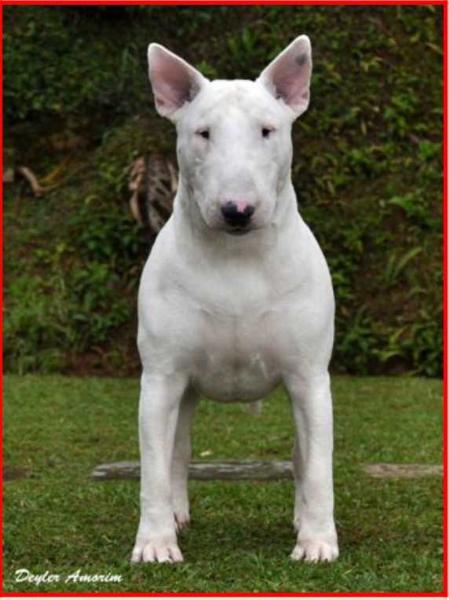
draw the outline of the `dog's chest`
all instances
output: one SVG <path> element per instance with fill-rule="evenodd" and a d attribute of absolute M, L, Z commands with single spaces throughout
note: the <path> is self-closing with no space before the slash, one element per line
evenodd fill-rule
<path fill-rule="evenodd" d="M 275 326 L 275 316 L 271 310 L 254 310 L 256 311 L 236 315 L 203 311 L 199 318 L 198 339 L 193 368 L 193 381 L 201 392 L 219 401 L 241 401 L 258 399 L 266 395 L 279 383 L 280 377 Z"/>

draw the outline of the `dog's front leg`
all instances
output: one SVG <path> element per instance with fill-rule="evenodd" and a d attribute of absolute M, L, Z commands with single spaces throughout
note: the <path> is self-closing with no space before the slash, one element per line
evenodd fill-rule
<path fill-rule="evenodd" d="M 334 508 L 332 467 L 333 433 L 332 403 L 329 376 L 327 372 L 320 375 L 290 377 L 286 382 L 292 403 L 296 432 L 293 456 L 293 464 L 295 483 L 295 501 L 294 522 L 297 533 L 297 543 L 291 555 L 293 560 L 320 561 L 332 561 L 338 557 L 338 547 L 333 512 Z"/>
<path fill-rule="evenodd" d="M 141 511 L 140 522 L 132 555 L 132 562 L 178 562 L 184 560 L 177 544 L 170 475 L 175 432 L 180 402 L 186 387 L 186 378 L 179 375 L 161 376 L 144 373 L 142 377 L 139 410 L 139 431 L 141 462 Z"/>

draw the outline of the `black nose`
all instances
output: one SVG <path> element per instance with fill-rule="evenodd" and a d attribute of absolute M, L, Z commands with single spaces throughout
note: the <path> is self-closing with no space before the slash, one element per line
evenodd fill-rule
<path fill-rule="evenodd" d="M 250 221 L 251 217 L 255 211 L 255 207 L 251 205 L 247 205 L 244 210 L 240 210 L 234 202 L 228 201 L 221 207 L 221 211 L 224 218 L 225 222 L 233 227 L 246 227 Z"/>

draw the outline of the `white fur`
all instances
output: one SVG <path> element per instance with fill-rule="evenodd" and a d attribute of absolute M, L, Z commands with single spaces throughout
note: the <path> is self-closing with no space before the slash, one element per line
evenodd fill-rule
<path fill-rule="evenodd" d="M 139 416 L 141 459 L 141 519 L 131 560 L 148 562 L 182 561 L 176 537 L 177 530 L 188 524 L 187 468 L 190 457 L 190 428 L 194 409 L 199 393 L 223 402 L 259 400 L 283 381 L 291 399 L 297 433 L 294 452 L 295 494 L 294 523 L 298 533 L 292 559 L 314 561 L 336 559 L 338 550 L 333 514 L 332 457 L 332 406 L 328 368 L 333 342 L 334 303 L 332 285 L 326 262 L 315 238 L 299 214 L 290 175 L 292 153 L 291 122 L 308 107 L 311 66 L 310 41 L 301 35 L 263 71 L 258 81 L 207 81 L 198 71 L 167 50 L 153 43 L 149 48 L 150 75 L 158 111 L 177 125 L 180 180 L 172 216 L 158 236 L 143 272 L 139 293 L 138 344 L 143 367 Z M 256 206 L 248 232 L 234 236 L 222 218 L 221 207 L 229 200 Z M 262 128 L 272 132 L 263 138 Z"/>

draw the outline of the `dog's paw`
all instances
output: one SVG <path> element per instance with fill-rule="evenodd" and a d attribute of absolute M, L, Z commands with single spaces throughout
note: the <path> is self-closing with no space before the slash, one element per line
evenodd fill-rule
<path fill-rule="evenodd" d="M 153 541 L 137 542 L 132 552 L 131 562 L 136 563 L 142 562 L 161 563 L 169 563 L 182 562 L 183 558 L 182 554 L 176 542 L 169 543 L 155 540 Z"/>
<path fill-rule="evenodd" d="M 174 494 L 173 492 L 173 508 L 176 531 L 179 532 L 185 529 L 189 526 L 190 522 L 190 516 L 189 501 L 186 489 L 182 486 L 176 486 L 176 482 L 173 485 Z"/>
<path fill-rule="evenodd" d="M 189 526 L 190 522 L 190 515 L 188 510 L 184 510 L 180 509 L 181 510 L 175 510 L 174 515 L 176 527 L 176 531 L 179 532 L 186 529 Z"/>
<path fill-rule="evenodd" d="M 297 543 L 291 554 L 291 559 L 296 561 L 303 560 L 307 562 L 331 562 L 337 559 L 339 553 L 337 541 L 331 542 L 327 540 L 315 539 L 311 539 L 309 540 L 304 540 Z"/>

